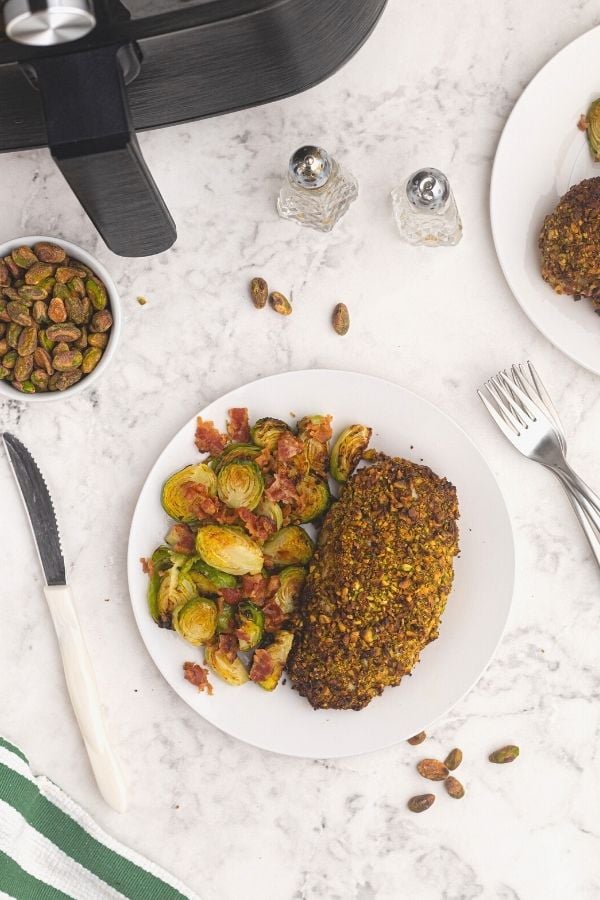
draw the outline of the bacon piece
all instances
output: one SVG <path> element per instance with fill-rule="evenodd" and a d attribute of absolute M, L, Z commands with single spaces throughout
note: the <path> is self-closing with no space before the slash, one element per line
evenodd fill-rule
<path fill-rule="evenodd" d="M 216 456 L 224 449 L 228 442 L 228 438 L 217 429 L 212 421 L 205 421 L 198 416 L 195 437 L 195 442 L 198 449 L 201 453 L 208 453 L 212 456 Z"/>
<path fill-rule="evenodd" d="M 244 524 L 250 536 L 259 542 L 264 543 L 276 529 L 276 525 L 269 517 L 257 515 L 251 511 L 242 507 L 237 510 L 237 514 L 239 518 Z"/>
<path fill-rule="evenodd" d="M 297 499 L 297 492 L 293 481 L 285 475 L 277 473 L 272 483 L 265 491 L 265 496 L 270 500 L 274 502 L 283 501 L 292 501 Z"/>
<path fill-rule="evenodd" d="M 148 559 L 141 556 L 140 561 L 144 573 L 149 575 L 152 577 L 154 574 L 154 566 L 151 559 Z"/>
<path fill-rule="evenodd" d="M 279 439 L 277 446 L 277 458 L 281 461 L 286 461 L 291 459 L 303 451 L 303 443 L 295 436 L 289 432 L 284 432 Z"/>
<path fill-rule="evenodd" d="M 200 692 L 206 690 L 209 695 L 213 695 L 213 688 L 208 679 L 208 670 L 196 663 L 188 661 L 183 663 L 184 674 L 184 678 L 197 687 Z"/>
<path fill-rule="evenodd" d="M 272 461 L 271 451 L 268 447 L 264 447 L 261 451 L 254 459 L 254 462 L 262 469 L 267 470 L 270 468 Z"/>
<path fill-rule="evenodd" d="M 223 654 L 228 661 L 233 662 L 235 661 L 239 647 L 238 638 L 233 634 L 223 634 L 219 636 L 218 651 Z"/>
<path fill-rule="evenodd" d="M 585 114 L 582 114 L 579 119 L 577 125 L 578 129 L 581 131 L 587 131 L 588 126 L 588 122 L 587 118 Z"/>
<path fill-rule="evenodd" d="M 195 539 L 194 534 L 189 526 L 185 524 L 175 524 L 170 529 L 165 538 L 166 543 L 177 553 L 190 554 L 194 553 L 195 549 Z"/>
<path fill-rule="evenodd" d="M 280 629 L 286 617 L 281 608 L 275 601 L 272 600 L 265 604 L 262 608 L 265 619 L 265 630 L 269 632 L 275 632 Z"/>
<path fill-rule="evenodd" d="M 331 426 L 332 416 L 324 416 L 322 422 L 317 423 L 307 422 L 302 424 L 303 434 L 320 442 L 324 443 L 331 439 L 332 435 L 332 430 Z"/>
<path fill-rule="evenodd" d="M 231 605 L 234 605 L 240 602 L 243 598 L 245 596 L 243 592 L 240 588 L 222 588 L 218 590 L 220 595 L 224 601 Z"/>
<path fill-rule="evenodd" d="M 219 500 L 210 496 L 205 485 L 198 483 L 188 482 L 181 485 L 181 491 L 189 505 L 191 511 L 197 518 L 201 519 L 207 517 L 214 516 L 218 509 Z"/>
<path fill-rule="evenodd" d="M 270 654 L 265 649 L 257 649 L 254 653 L 252 662 L 252 666 L 249 675 L 250 679 L 256 682 L 262 681 L 274 673 L 275 663 Z"/>
<path fill-rule="evenodd" d="M 227 432 L 231 440 L 236 442 L 247 443 L 250 441 L 250 431 L 248 417 L 248 408 L 231 408 L 229 411 L 229 420 L 227 424 Z"/>

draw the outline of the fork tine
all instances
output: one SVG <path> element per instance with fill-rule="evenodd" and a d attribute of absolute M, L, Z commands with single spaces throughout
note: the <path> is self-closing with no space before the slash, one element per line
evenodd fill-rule
<path fill-rule="evenodd" d="M 542 402 L 547 410 L 557 429 L 560 434 L 564 435 L 564 430 L 557 411 L 531 360 L 526 362 L 535 388 Z"/>
<path fill-rule="evenodd" d="M 533 400 L 520 388 L 516 382 L 512 380 L 506 371 L 499 373 L 498 377 L 504 384 L 512 389 L 516 393 L 520 400 L 522 406 L 530 419 L 534 421 L 539 417 L 543 417 L 543 412 L 538 404 Z"/>
<path fill-rule="evenodd" d="M 487 381 L 485 385 L 498 407 L 504 418 L 506 418 L 519 435 L 520 429 L 526 429 L 527 425 L 521 418 L 508 397 L 500 388 L 495 378 L 493 377 Z"/>
<path fill-rule="evenodd" d="M 477 393 L 490 415 L 504 435 L 510 440 L 513 440 L 507 429 L 511 430 L 515 436 L 519 437 L 519 432 L 511 422 L 506 418 L 487 400 L 482 391 L 478 389 Z"/>
<path fill-rule="evenodd" d="M 524 428 L 528 427 L 527 422 L 523 420 L 516 405 L 510 396 L 506 388 L 501 380 L 501 372 L 498 375 L 491 378 L 488 383 L 492 385 L 496 396 L 500 405 L 508 415 L 515 418 L 520 425 Z M 533 420 L 533 417 L 528 415 L 529 420 Z"/>

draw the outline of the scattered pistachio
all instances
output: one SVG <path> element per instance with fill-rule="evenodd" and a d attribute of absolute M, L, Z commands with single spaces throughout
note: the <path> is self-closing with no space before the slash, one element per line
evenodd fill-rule
<path fill-rule="evenodd" d="M 465 794 L 465 790 L 462 784 L 453 776 L 449 776 L 444 780 L 444 785 L 449 796 L 455 799 L 461 799 Z"/>
<path fill-rule="evenodd" d="M 435 795 L 428 793 L 429 794 L 416 795 L 409 800 L 407 806 L 410 811 L 416 813 L 420 813 L 430 808 L 435 801 Z"/>
<path fill-rule="evenodd" d="M 148 302 L 146 298 L 142 296 L 138 296 L 137 299 L 138 304 L 142 306 L 147 304 L 147 302 Z"/>
<path fill-rule="evenodd" d="M 425 778 L 435 781 L 444 781 L 448 776 L 449 772 L 445 764 L 438 760 L 432 759 L 422 759 L 417 765 L 417 771 Z"/>
<path fill-rule="evenodd" d="M 423 731 L 406 740 L 409 744 L 415 746 L 421 744 L 426 738 L 426 733 Z"/>
<path fill-rule="evenodd" d="M 257 309 L 261 309 L 265 307 L 269 295 L 268 286 L 266 280 L 260 277 L 254 277 L 250 284 L 250 291 L 253 304 Z"/>
<path fill-rule="evenodd" d="M 338 303 L 334 308 L 332 316 L 332 324 L 336 333 L 342 336 L 348 333 L 350 322 L 348 307 L 343 303 Z"/>
<path fill-rule="evenodd" d="M 452 771 L 456 769 L 461 764 L 463 756 L 462 751 L 458 748 L 453 748 L 447 756 L 444 762 L 447 768 Z"/>
<path fill-rule="evenodd" d="M 290 302 L 281 292 L 273 291 L 269 297 L 269 303 L 274 311 L 281 315 L 287 316 L 292 313 L 292 306 Z"/>
<path fill-rule="evenodd" d="M 509 763 L 515 760 L 519 755 L 519 747 L 515 745 L 507 745 L 491 753 L 488 758 L 490 762 L 500 764 Z"/>

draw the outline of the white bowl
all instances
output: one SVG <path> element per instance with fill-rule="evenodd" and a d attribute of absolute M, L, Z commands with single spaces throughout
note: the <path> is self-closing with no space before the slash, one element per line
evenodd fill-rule
<path fill-rule="evenodd" d="M 29 403 L 49 402 L 73 396 L 91 387 L 103 374 L 113 358 L 120 336 L 122 322 L 119 298 L 115 283 L 106 268 L 93 256 L 78 245 L 63 239 L 45 235 L 23 236 L 0 245 L 0 259 L 6 256 L 19 246 L 32 246 L 39 242 L 50 242 L 62 247 L 70 257 L 87 265 L 103 282 L 107 290 L 113 322 L 109 335 L 109 340 L 101 359 L 93 371 L 78 382 L 65 390 L 31 394 L 20 392 L 4 381 L 0 380 L 0 398 L 4 397 Z"/>

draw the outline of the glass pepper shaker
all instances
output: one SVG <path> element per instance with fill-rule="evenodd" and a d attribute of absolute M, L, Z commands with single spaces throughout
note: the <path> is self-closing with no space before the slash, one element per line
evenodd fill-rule
<path fill-rule="evenodd" d="M 358 195 L 358 185 L 354 176 L 342 167 L 335 158 L 319 147 L 307 145 L 296 150 L 289 160 L 287 177 L 277 198 L 277 210 L 283 218 L 291 219 L 302 225 L 326 232 L 330 232 Z"/>
<path fill-rule="evenodd" d="M 462 225 L 454 197 L 447 178 L 440 170 L 433 168 L 423 168 L 414 173 L 398 188 L 392 192 L 393 211 L 401 237 L 409 243 L 429 246 L 456 245 L 462 237 Z"/>

